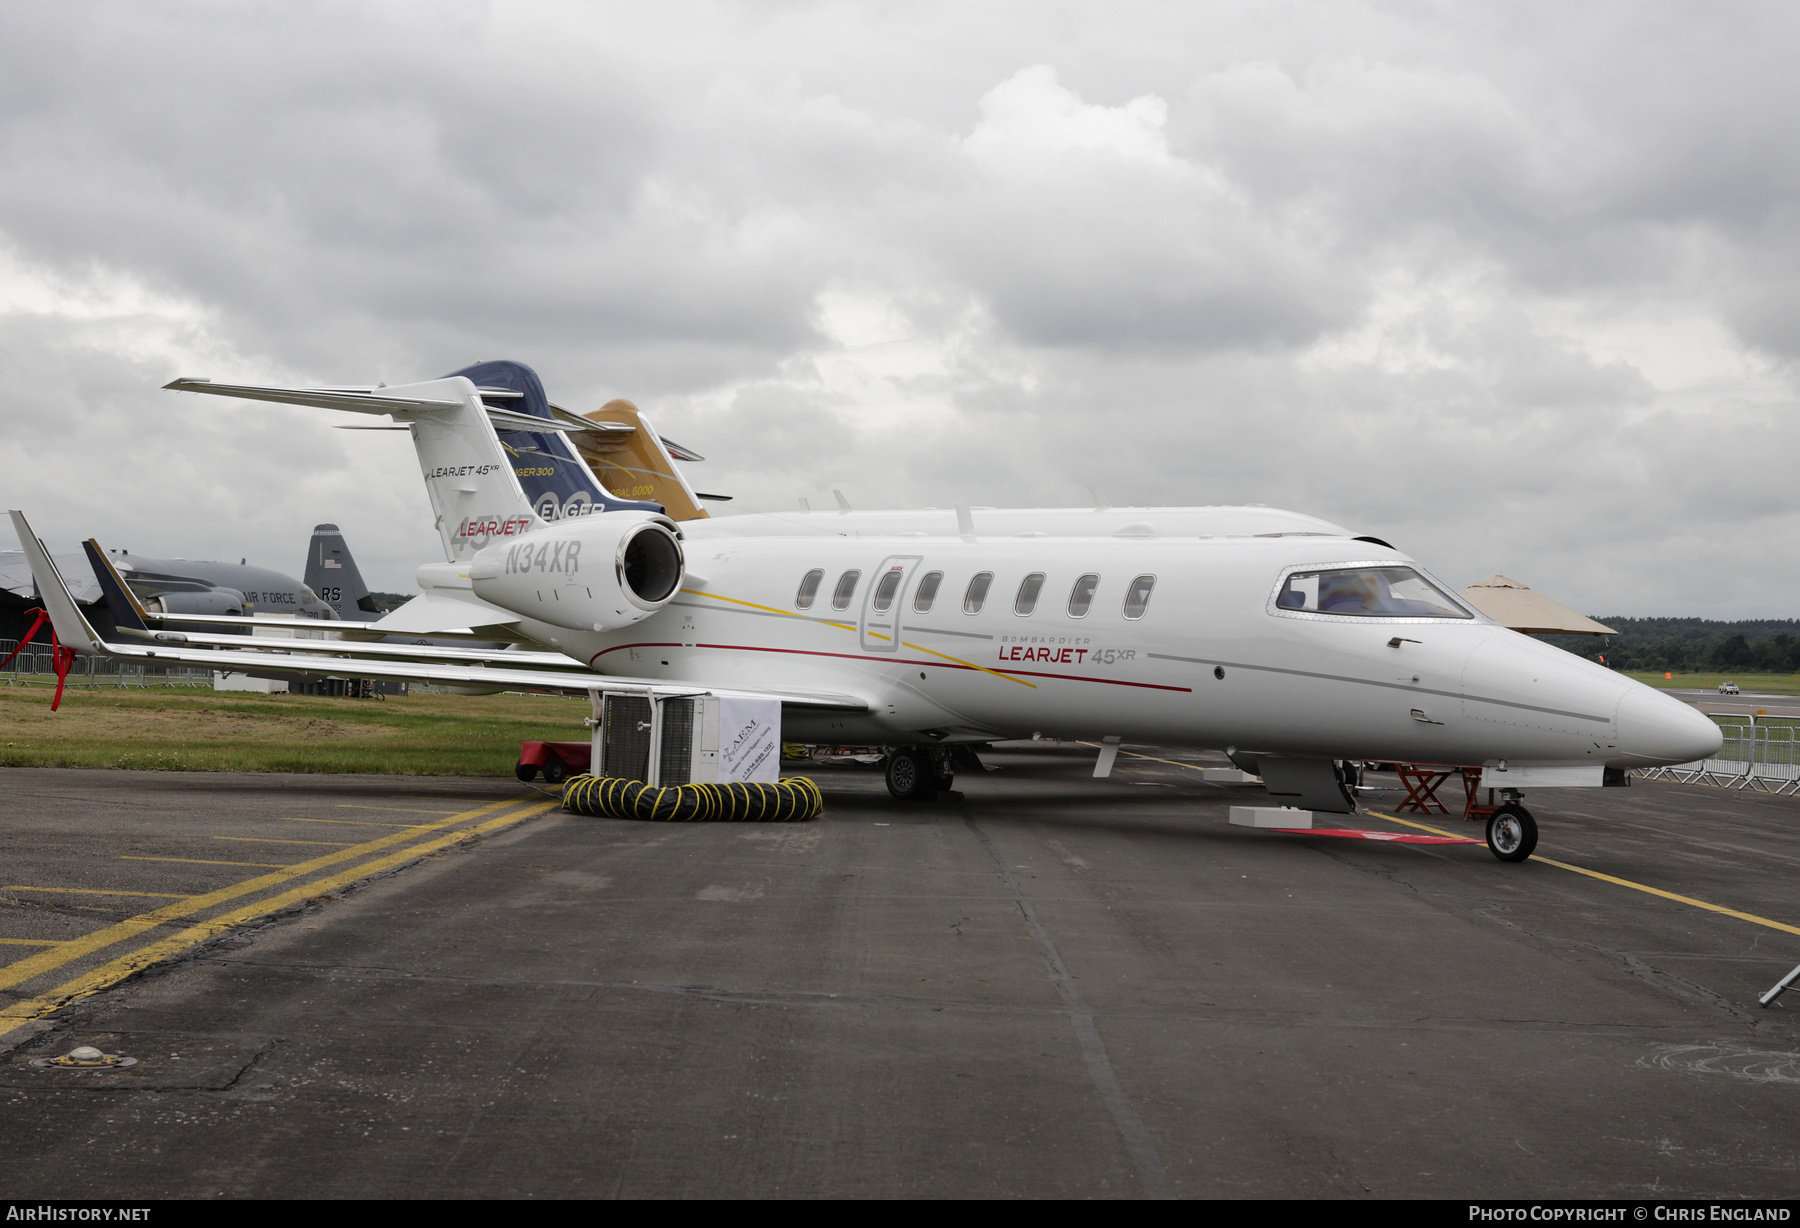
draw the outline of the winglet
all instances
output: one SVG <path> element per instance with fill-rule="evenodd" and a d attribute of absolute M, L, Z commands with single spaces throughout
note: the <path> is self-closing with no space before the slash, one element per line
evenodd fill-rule
<path fill-rule="evenodd" d="M 77 651 L 101 654 L 108 653 L 107 646 L 81 613 L 75 600 L 52 560 L 20 511 L 12 510 L 10 514 L 15 530 L 28 559 L 35 582 L 60 643 Z"/>
<path fill-rule="evenodd" d="M 96 539 L 88 539 L 83 546 L 118 630 L 151 635 L 147 622 L 148 614 L 125 583 Z"/>

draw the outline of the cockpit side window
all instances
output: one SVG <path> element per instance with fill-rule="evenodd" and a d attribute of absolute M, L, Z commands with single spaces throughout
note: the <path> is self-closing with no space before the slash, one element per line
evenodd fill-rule
<path fill-rule="evenodd" d="M 1277 609 L 1351 617 L 1392 617 L 1470 619 L 1474 616 L 1436 585 L 1409 567 L 1365 567 L 1296 572 L 1288 577 L 1275 602 Z"/>

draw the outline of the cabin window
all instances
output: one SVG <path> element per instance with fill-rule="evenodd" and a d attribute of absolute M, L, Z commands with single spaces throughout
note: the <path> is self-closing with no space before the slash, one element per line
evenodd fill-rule
<path fill-rule="evenodd" d="M 833 608 L 840 611 L 848 608 L 860 577 L 860 570 L 851 570 L 843 573 L 836 585 L 832 600 Z"/>
<path fill-rule="evenodd" d="M 1123 606 L 1124 617 L 1128 619 L 1139 619 L 1144 615 L 1155 583 L 1155 576 L 1145 575 L 1134 579 L 1128 589 Z"/>
<path fill-rule="evenodd" d="M 1275 602 L 1278 609 L 1344 616 L 1472 619 L 1474 616 L 1436 585 L 1408 567 L 1362 567 L 1294 573 L 1288 577 Z"/>
<path fill-rule="evenodd" d="M 971 615 L 978 614 L 982 608 L 993 578 L 993 572 L 982 572 L 972 578 L 966 591 L 963 606 L 964 613 Z"/>
<path fill-rule="evenodd" d="M 904 575 L 903 568 L 891 568 L 880 580 L 874 593 L 872 603 L 874 611 L 885 612 L 891 607 Z"/>
<path fill-rule="evenodd" d="M 1084 617 L 1089 611 L 1100 578 L 1094 574 L 1082 575 L 1076 582 L 1071 592 L 1068 607 L 1068 614 L 1074 618 Z"/>
<path fill-rule="evenodd" d="M 823 569 L 814 569 L 807 572 L 800 583 L 796 597 L 796 607 L 802 609 L 808 609 L 812 606 L 824 574 Z"/>
<path fill-rule="evenodd" d="M 1015 603 L 1015 614 L 1019 616 L 1028 616 L 1033 612 L 1045 579 L 1044 573 L 1031 573 L 1025 577 L 1020 586 Z"/>
<path fill-rule="evenodd" d="M 930 610 L 934 602 L 936 594 L 943 578 L 943 573 L 935 571 L 926 574 L 921 581 L 915 595 L 913 606 L 916 612 L 924 613 Z"/>

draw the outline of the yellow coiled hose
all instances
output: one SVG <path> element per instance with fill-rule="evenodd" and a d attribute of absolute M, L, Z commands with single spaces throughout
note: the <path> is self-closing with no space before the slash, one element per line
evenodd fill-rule
<path fill-rule="evenodd" d="M 597 777 L 585 773 L 570 778 L 563 787 L 562 808 L 575 813 L 612 818 L 678 822 L 711 821 L 805 821 L 816 817 L 823 811 L 823 797 L 812 779 L 791 776 L 772 783 L 693 784 L 659 787 L 615 777 Z"/>

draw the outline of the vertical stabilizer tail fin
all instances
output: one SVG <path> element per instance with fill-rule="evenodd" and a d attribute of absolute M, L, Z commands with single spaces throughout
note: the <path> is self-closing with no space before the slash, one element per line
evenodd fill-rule
<path fill-rule="evenodd" d="M 455 410 L 433 409 L 414 415 L 393 415 L 408 420 L 435 520 L 449 562 L 465 561 L 488 544 L 526 532 L 538 522 L 476 386 L 464 376 L 453 377 L 382 391 L 385 397 L 457 401 Z"/>
<path fill-rule="evenodd" d="M 151 634 L 147 621 L 149 616 L 137 598 L 131 591 L 95 538 L 83 543 L 85 552 L 117 629 L 128 633 Z"/>
<path fill-rule="evenodd" d="M 629 400 L 617 399 L 583 416 L 600 429 L 571 434 L 571 441 L 602 484 L 616 496 L 650 500 L 662 505 L 670 518 L 679 521 L 709 517 L 677 468 L 663 441 L 637 407 Z"/>
<path fill-rule="evenodd" d="M 549 403 L 538 375 L 527 365 L 510 361 L 489 361 L 465 368 L 455 375 L 472 381 L 486 406 L 496 415 L 497 438 L 509 466 L 531 510 L 540 521 L 553 522 L 606 511 L 631 510 L 663 512 L 660 503 L 635 496 L 621 497 L 601 484 L 566 436 L 572 427 L 579 429 L 583 420 Z M 512 427 L 528 419 L 543 420 L 548 428 L 542 432 Z"/>
<path fill-rule="evenodd" d="M 316 525 L 309 545 L 303 577 L 306 585 L 344 621 L 371 622 L 382 617 L 337 525 L 326 523 Z"/>

